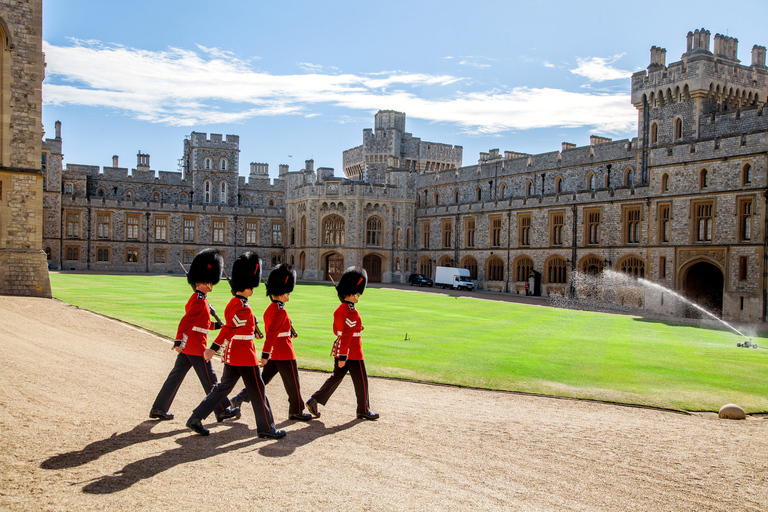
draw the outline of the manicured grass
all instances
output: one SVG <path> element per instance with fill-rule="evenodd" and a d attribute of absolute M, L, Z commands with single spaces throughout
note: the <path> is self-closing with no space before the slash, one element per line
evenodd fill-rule
<path fill-rule="evenodd" d="M 643 319 L 638 317 L 550 308 L 486 300 L 487 296 L 478 293 L 477 298 L 455 297 L 420 291 L 368 288 L 357 306 L 364 322 L 363 345 L 369 375 L 374 375 L 503 390 L 510 390 L 690 410 L 716 411 L 726 403 L 737 403 L 748 412 L 768 412 L 768 349 L 768 339 L 751 332 L 760 350 L 737 348 L 738 337 L 730 331 Z M 59 274 L 50 274 L 54 297 L 62 301 L 140 326 L 172 338 L 192 290 L 184 278 L 167 276 Z M 332 313 L 338 304 L 334 289 L 329 284 L 299 283 L 286 307 L 300 336 L 293 340 L 300 368 L 331 370 L 330 349 L 335 337 L 332 331 Z M 231 296 L 227 282 L 220 283 L 208 297 L 223 319 L 224 308 Z M 263 286 L 258 288 L 250 303 L 259 320 L 268 303 Z"/>

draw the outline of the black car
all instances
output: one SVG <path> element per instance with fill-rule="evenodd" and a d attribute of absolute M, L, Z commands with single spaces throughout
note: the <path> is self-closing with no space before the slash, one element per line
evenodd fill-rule
<path fill-rule="evenodd" d="M 433 280 L 420 274 L 411 274 L 409 278 L 409 284 L 412 286 L 427 286 L 432 287 L 434 283 L 433 284 Z"/>

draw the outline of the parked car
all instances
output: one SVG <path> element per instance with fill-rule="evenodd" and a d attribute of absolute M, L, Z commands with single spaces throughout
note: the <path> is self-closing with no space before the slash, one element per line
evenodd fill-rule
<path fill-rule="evenodd" d="M 409 278 L 409 284 L 412 286 L 427 286 L 432 287 L 434 283 L 432 279 L 420 274 L 411 274 Z"/>

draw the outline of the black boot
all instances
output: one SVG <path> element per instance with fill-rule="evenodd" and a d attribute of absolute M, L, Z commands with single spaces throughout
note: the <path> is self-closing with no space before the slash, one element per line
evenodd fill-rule
<path fill-rule="evenodd" d="M 208 436 L 210 431 L 203 427 L 201 418 L 199 418 L 193 415 L 187 420 L 186 426 L 198 434 L 202 436 Z"/>
<path fill-rule="evenodd" d="M 158 419 L 162 421 L 165 421 L 174 419 L 174 415 L 166 412 L 158 408 L 153 408 L 150 412 L 149 417 L 153 419 Z"/>
<path fill-rule="evenodd" d="M 225 420 L 232 418 L 239 419 L 241 416 L 241 410 L 237 407 L 231 407 L 220 413 L 216 415 L 217 421 L 219 424 Z"/>

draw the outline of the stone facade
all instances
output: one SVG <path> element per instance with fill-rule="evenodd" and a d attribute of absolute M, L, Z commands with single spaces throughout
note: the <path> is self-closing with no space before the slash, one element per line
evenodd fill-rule
<path fill-rule="evenodd" d="M 43 132 L 41 120 L 42 99 L 41 87 L 44 76 L 44 63 L 42 49 L 42 5 L 40 0 L 20 1 L 0 0 L 0 160 L 0 293 L 15 295 L 51 296 L 51 292 L 45 255 L 42 249 L 44 211 L 43 206 L 43 172 L 41 168 L 41 140 Z"/>
<path fill-rule="evenodd" d="M 52 262 L 65 268 L 151 272 L 182 272 L 175 260 L 188 258 L 202 247 L 220 244 L 228 258 L 249 247 L 273 264 L 283 260 L 295 265 L 302 279 L 319 280 L 335 277 L 349 265 L 364 265 L 372 281 L 404 283 L 414 271 L 433 276 L 435 265 L 468 267 L 479 288 L 506 293 L 524 293 L 529 276 L 537 276 L 535 292 L 544 295 L 578 294 L 577 277 L 611 269 L 644 278 L 688 296 L 731 320 L 758 321 L 766 318 L 766 193 L 768 186 L 768 75 L 764 47 L 754 46 L 751 66 L 743 66 L 736 57 L 737 40 L 716 34 L 714 51 L 709 50 L 710 33 L 699 29 L 688 34 L 688 47 L 680 61 L 666 65 L 666 50 L 653 46 L 648 70 L 633 74 L 631 102 L 638 108 L 638 137 L 618 141 L 594 135 L 586 147 L 564 142 L 560 150 L 536 155 L 495 149 L 481 153 L 476 164 L 461 166 L 462 147 L 422 141 L 405 131 L 405 113 L 380 110 L 373 130 L 363 130 L 363 144 L 344 152 L 344 178 L 335 176 L 332 168 L 315 168 L 311 159 L 300 172 L 281 165 L 278 178 L 270 182 L 267 164 L 252 163 L 249 178 L 238 177 L 239 138 L 194 133 L 184 142 L 183 173 L 149 172 L 149 156 L 140 154 L 136 170 L 69 165 L 58 180 L 53 174 L 62 167 L 51 162 L 46 196 L 46 243 Z M 649 309 L 669 310 L 662 297 L 644 297 L 628 292 L 616 300 L 635 302 Z M 59 132 L 44 143 L 52 160 L 62 153 Z M 168 233 L 158 240 L 158 219 L 165 219 Z M 194 224 L 194 240 L 185 239 L 185 222 Z M 226 226 L 218 236 L 214 224 Z M 127 228 L 129 216 L 138 228 Z"/>

